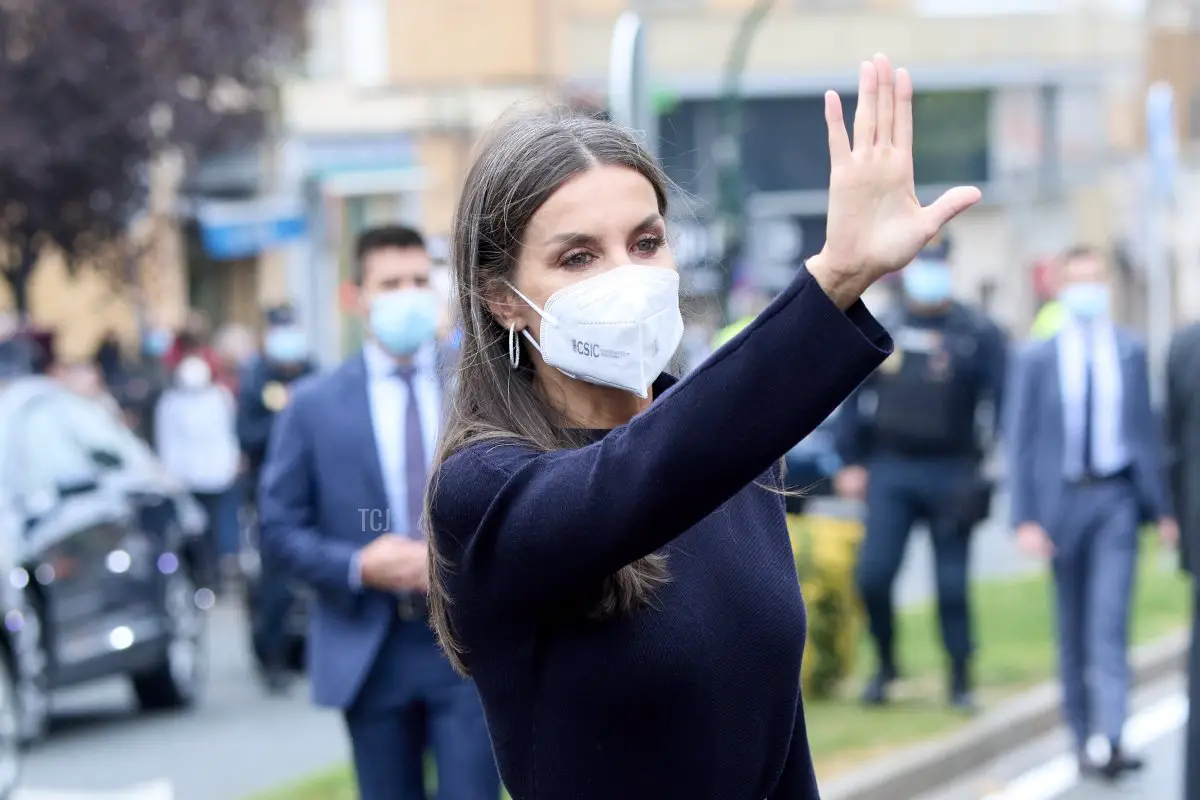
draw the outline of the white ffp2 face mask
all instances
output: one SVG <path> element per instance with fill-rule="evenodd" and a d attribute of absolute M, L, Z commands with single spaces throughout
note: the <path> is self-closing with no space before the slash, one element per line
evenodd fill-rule
<path fill-rule="evenodd" d="M 574 379 L 629 391 L 643 398 L 648 397 L 650 387 L 669 362 L 681 342 L 684 328 L 679 306 L 679 275 L 674 269 L 628 264 L 594 276 L 552 293 L 542 309 L 509 283 L 510 288 L 542 318 L 540 343 L 526 331 L 521 332 L 546 363 Z"/>

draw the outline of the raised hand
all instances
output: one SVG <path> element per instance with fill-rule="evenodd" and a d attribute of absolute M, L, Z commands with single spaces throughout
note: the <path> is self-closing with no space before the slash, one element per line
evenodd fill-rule
<path fill-rule="evenodd" d="M 809 270 L 840 305 L 845 306 L 876 280 L 909 264 L 923 247 L 951 219 L 978 201 L 981 195 L 976 187 L 951 188 L 929 206 L 922 207 L 915 194 L 912 151 L 912 80 L 905 69 L 894 71 L 884 55 L 876 55 L 873 61 L 861 64 L 858 101 L 855 117 L 853 148 L 846 129 L 840 98 L 832 90 L 824 96 L 831 157 L 831 172 L 826 244 L 821 253 L 809 261 Z"/>

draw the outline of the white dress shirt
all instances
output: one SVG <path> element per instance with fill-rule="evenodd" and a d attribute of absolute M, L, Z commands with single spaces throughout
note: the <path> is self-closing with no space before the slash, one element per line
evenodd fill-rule
<path fill-rule="evenodd" d="M 383 480 L 389 506 L 388 527 L 389 532 L 405 535 L 418 535 L 406 530 L 408 517 L 406 484 L 404 472 L 406 445 L 405 419 L 410 395 L 404 382 L 396 373 L 396 360 L 371 341 L 363 348 L 367 371 L 370 411 Z M 415 374 L 412 382 L 418 399 L 427 469 L 431 466 L 439 433 L 441 410 L 441 392 L 437 377 L 435 347 L 430 343 L 414 356 Z"/>
<path fill-rule="evenodd" d="M 1089 340 L 1092 360 L 1092 433 L 1091 452 L 1094 470 L 1102 475 L 1114 474 L 1129 466 L 1131 459 L 1123 428 L 1123 386 L 1114 324 L 1106 320 L 1084 325 L 1073 321 L 1064 326 L 1058 337 L 1058 362 L 1063 405 L 1066 452 L 1064 468 L 1067 478 L 1078 479 L 1084 476 L 1082 437 L 1085 425 L 1084 397 L 1086 390 L 1086 363 Z"/>

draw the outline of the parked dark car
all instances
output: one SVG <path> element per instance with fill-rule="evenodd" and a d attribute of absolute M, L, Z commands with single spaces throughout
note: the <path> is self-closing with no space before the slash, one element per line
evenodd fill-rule
<path fill-rule="evenodd" d="M 165 472 L 149 448 L 105 406 L 73 393 L 47 378 L 30 377 L 13 381 L 0 390 L 0 571 L 8 577 L 0 585 L 16 701 L 18 740 L 28 745 L 44 736 L 48 728 L 50 695 L 56 689 L 117 675 L 128 676 L 141 709 L 179 709 L 193 706 L 202 691 L 207 665 L 206 611 L 212 596 L 199 585 L 205 515 L 193 498 Z"/>

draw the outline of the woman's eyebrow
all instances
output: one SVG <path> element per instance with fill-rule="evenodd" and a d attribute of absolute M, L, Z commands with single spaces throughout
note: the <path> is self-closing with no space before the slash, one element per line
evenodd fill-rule
<path fill-rule="evenodd" d="M 595 243 L 598 238 L 590 234 L 574 232 L 553 235 L 549 240 L 549 244 L 569 244 L 575 246 Z M 635 230 L 642 230 L 655 224 L 661 220 L 661 215 L 657 212 L 653 212 L 632 228 Z"/>

